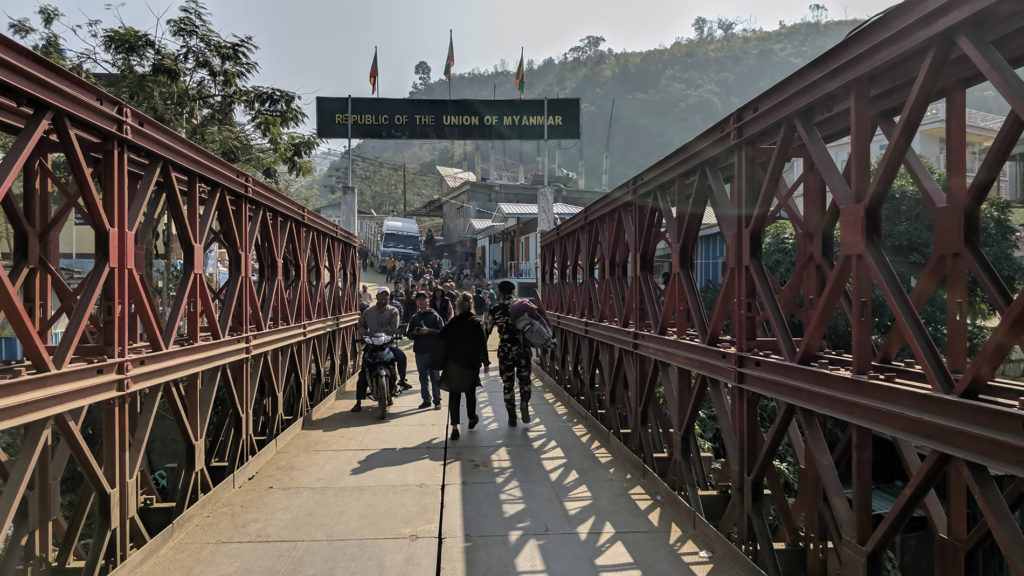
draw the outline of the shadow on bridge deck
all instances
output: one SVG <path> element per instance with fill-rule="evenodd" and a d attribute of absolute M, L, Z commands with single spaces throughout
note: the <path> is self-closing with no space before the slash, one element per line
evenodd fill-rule
<path fill-rule="evenodd" d="M 531 406 L 535 417 L 531 424 L 508 428 L 497 371 L 491 370 L 479 395 L 480 424 L 456 441 L 446 440 L 446 410 L 419 410 L 418 386 L 399 398 L 385 422 L 377 419 L 376 407 L 354 415 L 348 411 L 355 393 L 345 392 L 283 446 L 251 480 L 210 508 L 206 515 L 140 570 L 147 575 L 228 574 L 276 575 L 283 574 L 385 574 L 390 575 L 567 574 L 760 574 L 732 548 L 701 557 L 708 546 L 690 527 L 693 523 L 646 488 L 633 463 L 613 456 L 570 411 L 537 381 Z"/>

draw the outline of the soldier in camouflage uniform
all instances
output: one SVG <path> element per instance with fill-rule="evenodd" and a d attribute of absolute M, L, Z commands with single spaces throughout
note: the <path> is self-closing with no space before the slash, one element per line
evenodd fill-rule
<path fill-rule="evenodd" d="M 530 382 L 531 372 L 531 349 L 522 339 L 520 332 L 516 329 L 511 320 L 509 310 L 511 304 L 515 302 L 515 285 L 509 281 L 502 281 L 499 285 L 499 302 L 489 309 L 490 327 L 497 327 L 499 334 L 498 356 L 499 362 L 499 372 L 503 385 L 504 398 L 508 415 L 508 426 L 517 426 L 517 417 L 515 409 L 515 385 L 517 379 L 519 384 L 522 421 L 527 424 L 530 420 L 528 404 L 531 394 Z"/>

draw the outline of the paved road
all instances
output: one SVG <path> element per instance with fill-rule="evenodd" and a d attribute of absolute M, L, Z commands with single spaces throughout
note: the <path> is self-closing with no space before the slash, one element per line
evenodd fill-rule
<path fill-rule="evenodd" d="M 375 407 L 354 415 L 348 411 L 354 399 L 352 391 L 343 394 L 318 419 L 294 436 L 252 479 L 209 510 L 195 526 L 143 568 L 141 573 L 156 576 L 235 574 L 258 575 L 446 575 L 519 574 L 542 575 L 624 574 L 721 575 L 758 573 L 748 565 L 732 565 L 732 555 L 717 554 L 709 559 L 699 554 L 707 545 L 686 530 L 687 523 L 645 489 L 631 467 L 620 464 L 556 398 L 538 382 L 532 403 L 535 421 L 512 429 L 506 425 L 499 380 L 494 369 L 479 393 L 481 422 L 475 430 L 463 430 L 459 441 L 447 440 L 446 410 L 419 410 L 418 387 L 399 398 L 387 420 L 380 421 Z"/>

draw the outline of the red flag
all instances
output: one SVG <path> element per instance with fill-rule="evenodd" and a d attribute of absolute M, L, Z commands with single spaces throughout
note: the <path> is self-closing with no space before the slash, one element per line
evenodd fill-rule
<path fill-rule="evenodd" d="M 377 87 L 378 69 L 377 52 L 377 48 L 375 47 L 374 55 L 369 74 L 369 81 L 372 89 L 370 94 L 375 94 Z"/>
<path fill-rule="evenodd" d="M 524 99 L 525 81 L 525 75 L 524 66 L 523 53 L 521 50 L 521 57 L 515 76 L 515 85 L 519 92 L 520 99 Z"/>
<path fill-rule="evenodd" d="M 450 29 L 450 40 L 444 71 L 444 75 L 446 79 L 450 81 L 451 77 L 451 71 L 455 63 L 453 43 L 452 36 L 452 32 Z"/>

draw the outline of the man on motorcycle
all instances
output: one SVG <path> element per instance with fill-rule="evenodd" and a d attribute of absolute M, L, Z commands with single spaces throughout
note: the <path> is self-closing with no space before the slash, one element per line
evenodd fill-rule
<path fill-rule="evenodd" d="M 380 333 L 392 336 L 397 335 L 399 320 L 398 310 L 389 305 L 390 295 L 388 288 L 383 286 L 378 289 L 376 297 L 376 304 L 366 309 L 361 315 L 357 325 L 359 337 L 363 337 Z M 398 384 L 404 389 L 412 388 L 406 382 L 407 357 L 396 345 L 392 344 L 391 349 L 396 359 L 397 367 L 400 380 Z M 351 412 L 361 412 L 361 401 L 365 398 L 367 389 L 367 380 L 365 370 L 361 368 L 357 382 L 357 398 Z"/>

